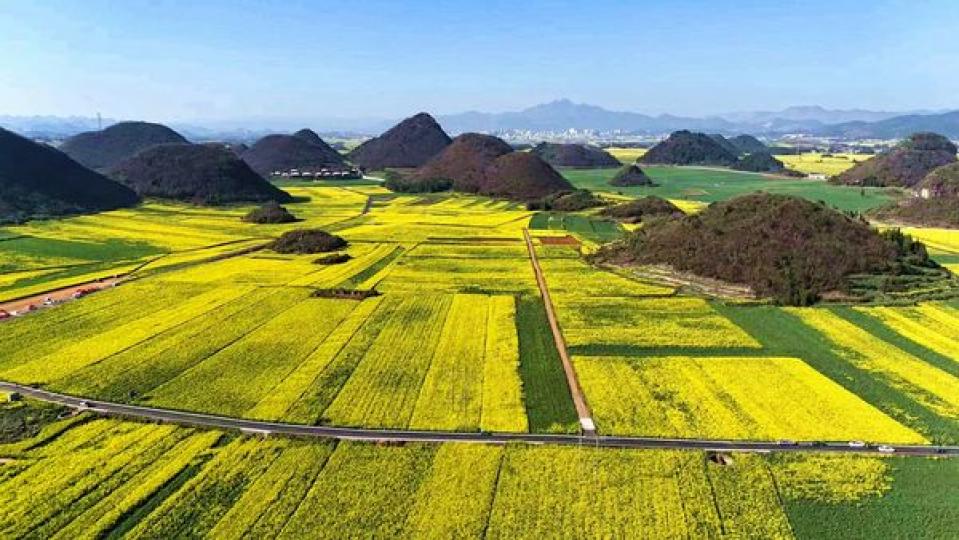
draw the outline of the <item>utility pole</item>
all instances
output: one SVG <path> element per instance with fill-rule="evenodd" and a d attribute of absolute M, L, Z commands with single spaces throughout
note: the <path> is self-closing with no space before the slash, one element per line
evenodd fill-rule
<path fill-rule="evenodd" d="M 97 112 L 98 130 L 98 131 L 102 131 L 102 120 L 101 113 L 99 112 Z"/>

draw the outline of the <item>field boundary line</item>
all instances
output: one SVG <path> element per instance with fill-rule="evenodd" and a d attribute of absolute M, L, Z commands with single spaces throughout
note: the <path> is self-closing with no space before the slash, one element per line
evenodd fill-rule
<path fill-rule="evenodd" d="M 545 278 L 542 272 L 528 228 L 524 228 L 523 233 L 530 259 L 545 308 L 547 317 L 557 350 L 560 356 L 567 382 L 579 420 L 581 429 L 585 435 L 595 435 L 596 427 L 574 368 L 568 353 L 568 349 L 557 320 Z"/>

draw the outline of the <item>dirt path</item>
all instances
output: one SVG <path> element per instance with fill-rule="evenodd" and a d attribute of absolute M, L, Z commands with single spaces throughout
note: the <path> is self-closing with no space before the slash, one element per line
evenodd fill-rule
<path fill-rule="evenodd" d="M 560 356 L 568 385 L 570 390 L 583 433 L 590 436 L 596 435 L 595 424 L 593 420 L 573 366 L 568 354 L 567 346 L 560 330 L 546 282 L 541 269 L 529 231 L 524 227 L 523 232 L 530 258 L 545 307 L 546 313 L 557 350 Z"/>
<path fill-rule="evenodd" d="M 114 287 L 124 279 L 123 275 L 115 277 L 78 284 L 22 298 L 0 303 L 0 309 L 12 314 L 15 312 L 22 312 L 29 309 L 30 306 L 41 307 L 47 299 L 57 303 L 71 300 L 76 292 L 83 290 L 90 292 Z"/>

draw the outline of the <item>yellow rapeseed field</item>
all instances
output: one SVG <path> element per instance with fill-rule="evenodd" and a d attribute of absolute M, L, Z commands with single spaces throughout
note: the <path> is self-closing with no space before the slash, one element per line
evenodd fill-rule
<path fill-rule="evenodd" d="M 913 341 L 945 356 L 959 362 L 959 317 L 943 306 L 932 304 L 924 304 L 913 308 L 893 307 L 883 307 L 857 308 L 857 310 L 868 314 L 880 320 L 891 329 Z"/>
<path fill-rule="evenodd" d="M 891 384 L 938 413 L 949 418 L 959 418 L 959 378 L 952 375 L 881 340 L 842 318 L 826 310 L 805 308 L 787 308 L 805 323 L 819 331 L 832 342 L 838 354 L 860 368 L 876 373 L 888 379 Z"/>
<path fill-rule="evenodd" d="M 575 363 L 583 389 L 588 397 L 600 431 L 612 434 L 694 438 L 741 439 L 864 440 L 909 443 L 923 443 L 925 439 L 822 375 L 799 359 L 754 357 L 722 358 L 657 357 L 638 358 L 616 357 L 575 357 Z"/>

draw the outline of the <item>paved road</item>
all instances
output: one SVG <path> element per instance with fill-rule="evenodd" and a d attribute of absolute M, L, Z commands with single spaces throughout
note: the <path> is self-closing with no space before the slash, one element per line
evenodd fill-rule
<path fill-rule="evenodd" d="M 853 448 L 846 443 L 783 443 L 763 441 L 737 441 L 584 435 L 472 433 L 458 432 L 395 430 L 316 426 L 259 421 L 114 403 L 84 399 L 12 383 L 0 381 L 0 391 L 17 392 L 24 396 L 98 414 L 200 427 L 242 431 L 249 434 L 294 436 L 378 442 L 448 442 L 497 444 L 516 443 L 588 446 L 615 448 L 705 450 L 729 452 L 821 452 L 882 454 L 877 443 Z M 959 456 L 959 446 L 890 445 L 896 455 L 925 456 Z"/>
<path fill-rule="evenodd" d="M 588 436 L 595 436 L 595 424 L 568 353 L 568 350 L 557 320 L 547 285 L 539 263 L 531 237 L 528 229 L 524 228 L 523 233 L 537 283 L 542 296 L 549 324 L 557 350 L 560 356 L 566 378 L 583 433 Z"/>

